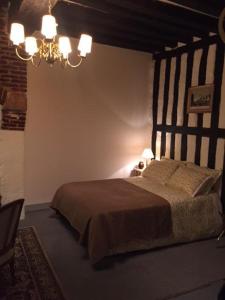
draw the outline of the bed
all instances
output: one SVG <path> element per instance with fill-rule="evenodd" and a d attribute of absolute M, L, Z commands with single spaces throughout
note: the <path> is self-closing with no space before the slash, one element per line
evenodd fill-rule
<path fill-rule="evenodd" d="M 115 254 L 159 247 L 217 236 L 222 228 L 221 207 L 218 185 L 221 172 L 178 161 L 163 159 L 161 162 L 153 161 L 143 172 L 142 176 L 123 179 L 113 179 L 84 182 L 75 182 L 62 185 L 57 191 L 50 206 L 65 217 L 80 235 L 80 242 L 87 245 L 90 259 L 92 263 L 99 262 L 103 257 Z"/>

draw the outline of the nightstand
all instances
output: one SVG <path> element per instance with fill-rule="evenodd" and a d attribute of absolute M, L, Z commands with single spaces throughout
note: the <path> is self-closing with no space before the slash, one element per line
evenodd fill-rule
<path fill-rule="evenodd" d="M 140 168 L 137 167 L 133 168 L 133 170 L 131 172 L 130 176 L 133 177 L 137 176 L 141 176 L 143 171 L 144 171 L 144 167 L 143 169 L 138 169 Z"/>

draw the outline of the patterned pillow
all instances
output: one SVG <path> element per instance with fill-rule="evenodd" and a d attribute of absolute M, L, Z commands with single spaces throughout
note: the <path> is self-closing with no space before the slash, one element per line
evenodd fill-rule
<path fill-rule="evenodd" d="M 142 176 L 147 178 L 155 180 L 164 185 L 171 176 L 176 170 L 178 168 L 179 164 L 174 161 L 171 162 L 170 160 L 161 160 L 163 161 L 152 160 L 149 166 L 143 171 Z"/>
<path fill-rule="evenodd" d="M 168 186 L 183 190 L 191 196 L 193 197 L 202 194 L 204 194 L 206 189 L 207 185 L 210 184 L 213 179 L 212 177 L 197 171 L 192 168 L 189 168 L 184 166 L 180 166 L 167 182 Z"/>
<path fill-rule="evenodd" d="M 208 193 L 213 189 L 215 185 L 217 185 L 221 177 L 222 171 L 220 170 L 211 169 L 206 167 L 201 167 L 193 163 L 189 162 L 187 163 L 187 167 L 191 168 L 198 172 L 202 173 L 208 176 L 210 176 L 214 179 L 211 181 L 211 185 L 208 185 Z"/>

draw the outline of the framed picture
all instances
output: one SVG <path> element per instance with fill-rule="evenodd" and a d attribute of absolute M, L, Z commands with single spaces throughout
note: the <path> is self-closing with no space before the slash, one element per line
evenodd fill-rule
<path fill-rule="evenodd" d="M 214 86 L 213 84 L 210 84 L 206 85 L 198 86 L 194 87 L 190 87 L 188 93 L 187 113 L 210 113 L 212 110 L 212 105 L 214 93 Z"/>

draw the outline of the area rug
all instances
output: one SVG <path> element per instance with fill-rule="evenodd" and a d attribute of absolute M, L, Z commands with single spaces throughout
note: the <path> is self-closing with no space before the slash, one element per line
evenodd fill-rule
<path fill-rule="evenodd" d="M 16 281 L 14 286 L 12 283 L 9 268 L 7 265 L 0 269 L 0 299 L 3 300 L 65 300 L 65 298 L 60 287 L 58 280 L 37 235 L 37 233 L 34 227 L 27 227 L 18 230 L 15 248 L 15 273 Z"/>

